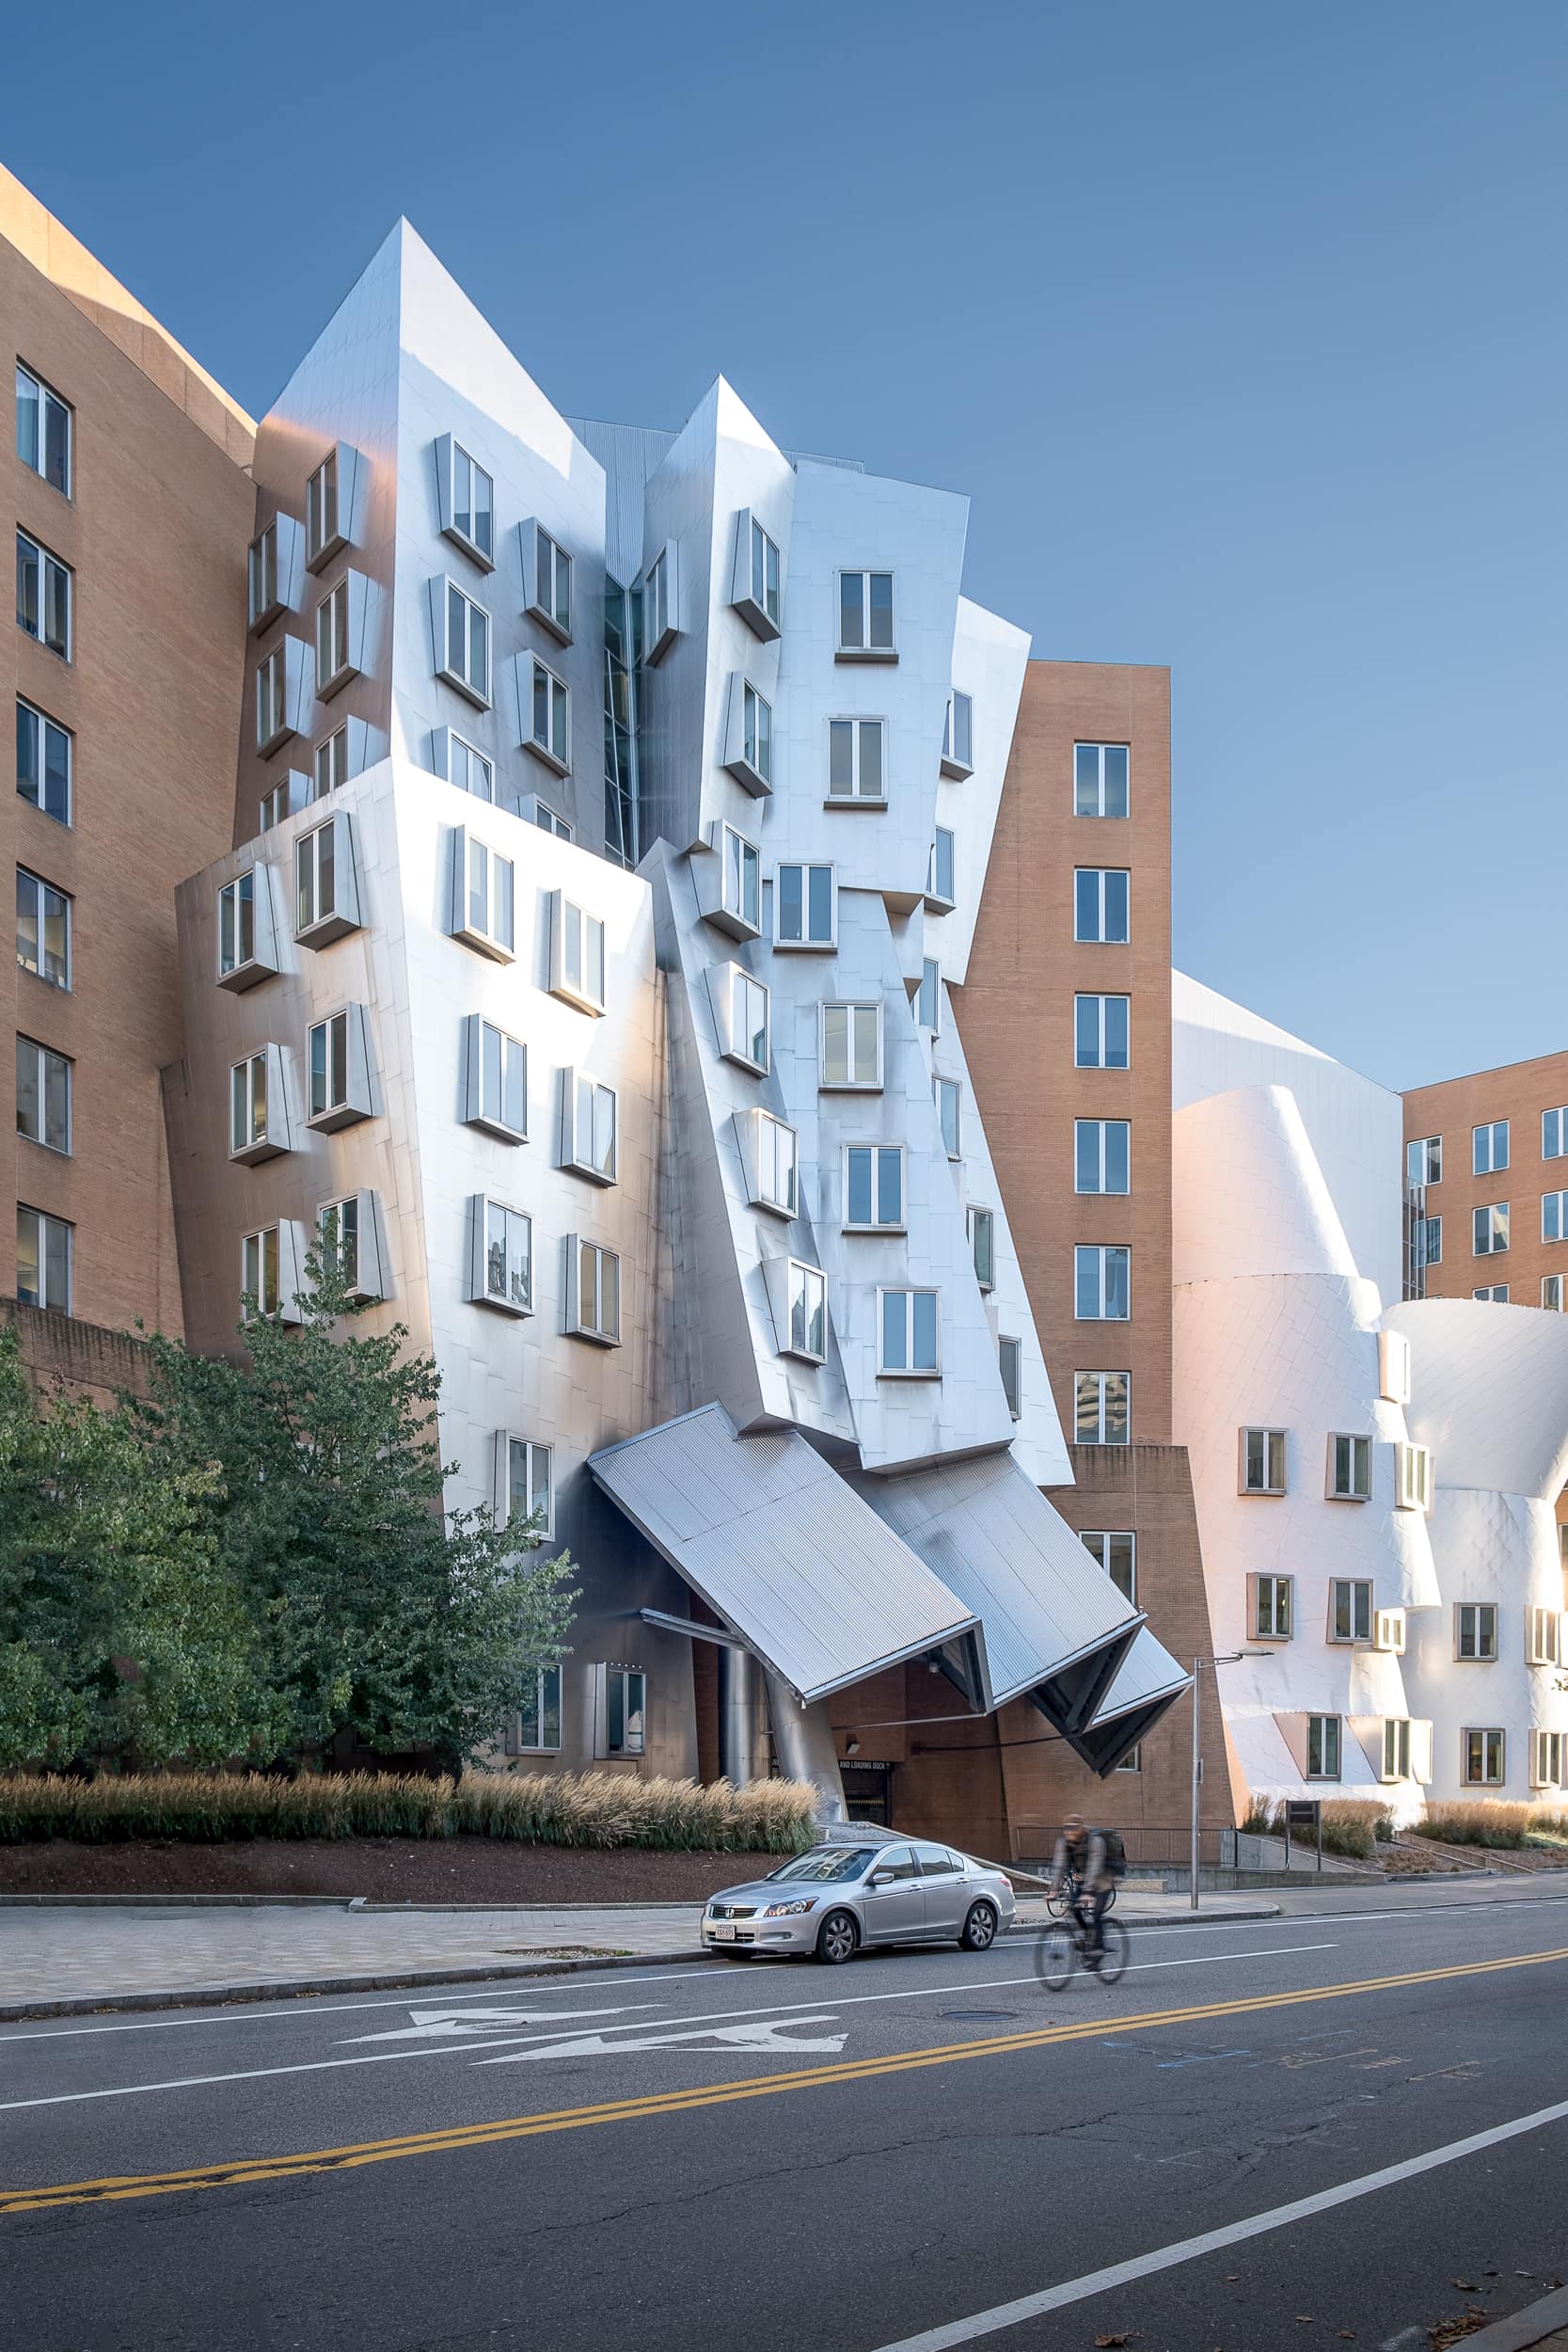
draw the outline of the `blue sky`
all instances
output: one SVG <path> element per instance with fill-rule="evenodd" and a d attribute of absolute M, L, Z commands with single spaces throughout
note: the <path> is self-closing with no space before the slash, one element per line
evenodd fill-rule
<path fill-rule="evenodd" d="M 675 424 L 721 368 L 778 438 L 972 494 L 967 591 L 1031 629 L 1041 656 L 1170 662 L 1174 674 L 1177 958 L 1188 970 L 1399 1087 L 1563 1045 L 1568 331 L 1561 291 L 1568 167 L 1568 9 L 1538 0 L 1490 9 L 1430 0 L 1281 7 L 1164 0 L 886 8 L 506 5 L 214 8 L 72 8 L 62 103 L 58 11 L 15 12 L 0 101 L 0 155 L 252 410 L 262 410 L 399 210 L 408 215 L 563 410 Z"/>

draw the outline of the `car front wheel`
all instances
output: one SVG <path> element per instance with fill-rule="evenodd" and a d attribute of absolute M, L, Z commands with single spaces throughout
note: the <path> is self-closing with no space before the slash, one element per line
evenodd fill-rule
<path fill-rule="evenodd" d="M 858 1929 L 853 1915 L 846 1910 L 836 1910 L 830 1913 L 821 1923 L 816 1947 L 817 1960 L 829 1964 L 841 1964 L 852 1958 L 858 1944 Z"/>
<path fill-rule="evenodd" d="M 977 1901 L 970 1910 L 959 1940 L 962 1948 L 978 1952 L 988 1950 L 994 1942 L 998 1929 L 998 1915 L 993 1906 L 986 1901 Z"/>

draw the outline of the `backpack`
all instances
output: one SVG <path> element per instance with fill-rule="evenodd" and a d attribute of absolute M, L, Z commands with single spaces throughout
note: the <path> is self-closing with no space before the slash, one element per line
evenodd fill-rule
<path fill-rule="evenodd" d="M 1119 1880 L 1125 1877 L 1128 1868 L 1123 1839 L 1120 1831 L 1114 1829 L 1102 1829 L 1100 1833 L 1105 1851 L 1105 1867 L 1113 1879 Z"/>

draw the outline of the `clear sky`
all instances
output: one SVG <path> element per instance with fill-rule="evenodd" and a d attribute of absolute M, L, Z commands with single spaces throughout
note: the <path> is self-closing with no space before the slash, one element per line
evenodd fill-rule
<path fill-rule="evenodd" d="M 1565 787 L 1568 10 L 1560 2 L 1067 0 L 760 8 L 570 0 L 238 8 L 81 0 L 10 11 L 0 87 L 0 155 L 251 410 L 262 411 L 399 211 L 405 212 L 563 411 L 675 425 L 721 369 L 778 440 L 972 494 L 966 590 L 1029 628 L 1041 656 L 1168 662 L 1174 673 L 1177 958 L 1189 971 L 1396 1087 L 1567 1045 Z"/>

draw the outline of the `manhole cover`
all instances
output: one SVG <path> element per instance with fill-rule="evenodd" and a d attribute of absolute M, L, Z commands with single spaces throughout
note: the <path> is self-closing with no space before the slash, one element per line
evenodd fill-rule
<path fill-rule="evenodd" d="M 1010 2010 L 951 2010 L 941 2012 L 944 2018 L 961 2021 L 1006 2021 L 1015 2019 L 1020 2012 Z"/>

